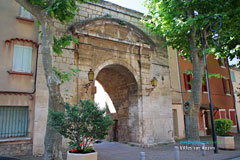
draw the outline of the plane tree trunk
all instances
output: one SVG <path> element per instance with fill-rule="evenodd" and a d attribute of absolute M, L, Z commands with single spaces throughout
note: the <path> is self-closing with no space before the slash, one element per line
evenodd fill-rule
<path fill-rule="evenodd" d="M 28 0 L 14 0 L 21 5 L 34 15 L 40 22 L 41 23 L 42 35 L 42 48 L 41 52 L 42 56 L 42 62 L 43 64 L 45 77 L 49 93 L 48 109 L 52 109 L 55 111 L 63 110 L 64 109 L 63 104 L 63 99 L 60 92 L 60 86 L 61 82 L 53 70 L 53 66 L 52 57 L 53 53 L 52 49 L 53 43 L 53 37 L 56 29 L 53 24 L 54 23 L 52 17 L 49 16 L 45 10 L 41 8 L 37 5 L 33 5 L 28 2 Z M 54 129 L 48 124 L 47 125 L 44 143 L 45 150 L 44 155 L 44 160 L 63 160 L 62 155 L 62 136 Z"/>
<path fill-rule="evenodd" d="M 190 98 L 189 100 L 185 102 L 184 107 L 185 118 L 186 134 L 186 138 L 189 140 L 199 140 L 199 126 L 198 115 L 199 111 L 202 101 L 202 80 L 204 73 L 204 65 L 203 56 L 199 53 L 201 53 L 200 49 L 196 47 L 196 28 L 193 26 L 191 30 L 190 34 L 188 38 L 191 52 L 191 59 L 193 66 L 193 78 L 191 92 Z"/>

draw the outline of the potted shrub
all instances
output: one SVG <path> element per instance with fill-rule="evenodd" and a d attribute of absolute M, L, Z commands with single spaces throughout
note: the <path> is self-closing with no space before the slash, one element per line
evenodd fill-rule
<path fill-rule="evenodd" d="M 218 142 L 218 147 L 222 149 L 235 149 L 234 139 L 234 135 L 230 130 L 232 127 L 232 121 L 229 119 L 218 119 L 216 120 L 215 121 L 215 126 Z"/>
<path fill-rule="evenodd" d="M 52 127 L 56 129 L 59 133 L 70 140 L 69 147 L 70 145 L 70 149 L 67 154 L 67 160 L 97 160 L 97 152 L 95 152 L 93 148 L 93 144 L 95 139 L 103 139 L 108 133 L 109 127 L 114 123 L 109 115 L 105 114 L 105 110 L 100 110 L 97 105 L 97 104 L 90 100 L 82 100 L 79 104 L 75 105 L 71 105 L 70 103 L 64 103 L 65 112 L 61 111 L 55 112 L 51 110 L 50 112 L 50 123 Z"/>

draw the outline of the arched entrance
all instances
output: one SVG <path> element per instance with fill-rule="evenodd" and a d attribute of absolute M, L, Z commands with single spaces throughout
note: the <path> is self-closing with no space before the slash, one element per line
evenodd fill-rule
<path fill-rule="evenodd" d="M 121 65 L 117 64 L 112 64 L 106 66 L 99 71 L 96 77 L 96 79 L 103 87 L 110 97 L 116 110 L 116 113 L 111 114 L 112 118 L 115 122 L 115 124 L 110 131 L 110 137 L 109 135 L 110 140 L 122 142 L 137 142 L 136 136 L 138 128 L 138 106 L 137 89 L 138 91 L 137 83 L 132 73 L 125 67 Z"/>

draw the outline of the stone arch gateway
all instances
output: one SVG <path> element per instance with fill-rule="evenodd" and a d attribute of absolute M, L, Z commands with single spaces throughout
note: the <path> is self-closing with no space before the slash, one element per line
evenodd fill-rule
<path fill-rule="evenodd" d="M 172 123 L 171 102 L 169 90 L 168 73 L 168 68 L 164 67 L 159 63 L 153 64 L 153 60 L 156 55 L 156 45 L 151 38 L 140 29 L 132 24 L 119 19 L 102 17 L 84 21 L 78 24 L 74 25 L 71 29 L 73 35 L 79 38 L 79 40 L 75 54 L 75 64 L 81 71 L 79 74 L 74 95 L 82 99 L 93 99 L 96 89 L 93 82 L 89 87 L 88 82 L 87 74 L 90 69 L 94 70 L 96 80 L 100 82 L 111 98 L 118 113 L 112 117 L 118 122 L 118 128 L 117 137 L 120 142 L 131 142 L 140 143 L 147 146 L 168 141 L 173 141 L 172 130 Z M 159 87 L 152 90 L 150 81 L 154 75 L 156 78 L 165 77 L 165 84 L 159 82 Z"/>
<path fill-rule="evenodd" d="M 128 69 L 121 65 L 117 64 L 111 64 L 113 65 L 108 65 L 101 69 L 99 73 L 97 74 L 96 79 L 103 87 L 110 97 L 116 109 L 116 113 L 111 114 L 112 118 L 116 123 L 115 128 L 110 130 L 109 140 L 112 140 L 122 142 L 138 142 L 137 136 L 139 128 L 138 105 L 138 97 L 137 92 L 138 90 L 137 83 L 132 73 Z"/>

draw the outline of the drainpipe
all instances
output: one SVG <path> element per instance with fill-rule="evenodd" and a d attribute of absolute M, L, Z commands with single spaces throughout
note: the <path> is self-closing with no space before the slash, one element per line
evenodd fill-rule
<path fill-rule="evenodd" d="M 37 74 L 38 57 L 39 51 L 39 44 L 37 47 L 37 52 L 35 66 L 36 64 L 35 68 L 34 83 L 33 90 L 30 92 L 26 92 L 12 91 L 0 91 L 0 94 L 6 94 L 4 93 L 9 94 L 31 94 L 29 95 L 34 94 L 35 94 L 36 90 L 36 86 Z"/>

